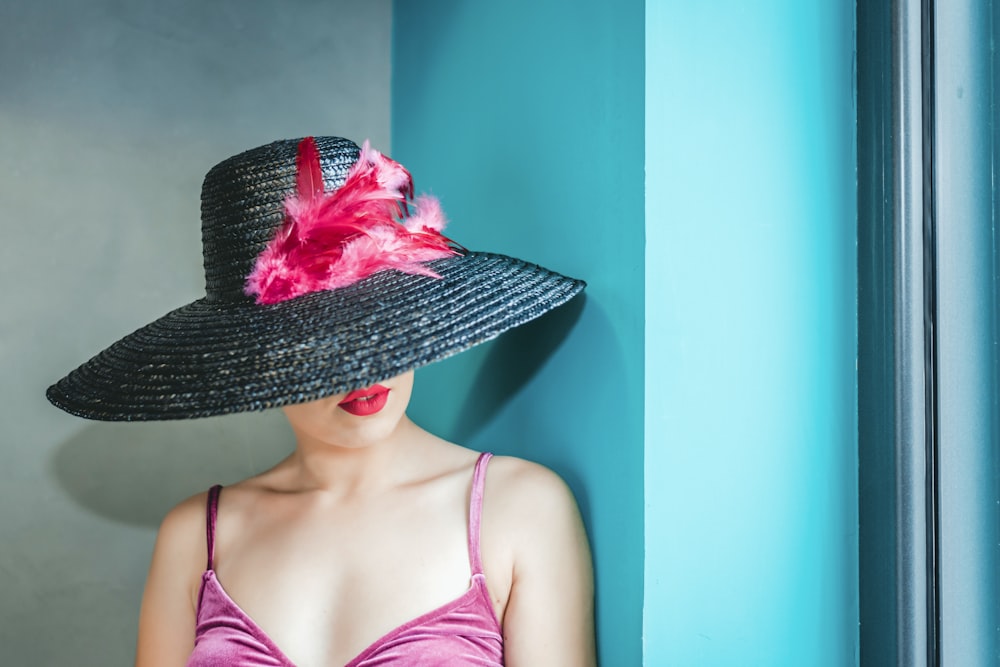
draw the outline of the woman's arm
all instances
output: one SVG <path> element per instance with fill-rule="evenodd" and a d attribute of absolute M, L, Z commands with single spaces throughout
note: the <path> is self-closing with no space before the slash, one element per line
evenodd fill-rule
<path fill-rule="evenodd" d="M 584 667 L 596 665 L 594 629 L 593 582 L 591 556 L 583 524 L 572 492 L 559 477 L 544 467 L 520 461 L 523 465 L 511 475 L 505 475 L 503 499 L 505 528 L 512 537 L 512 553 L 513 567 L 510 594 L 503 621 L 505 664 L 509 667 L 545 665 L 549 667 Z"/>
<path fill-rule="evenodd" d="M 197 593 L 206 558 L 205 517 L 206 494 L 202 493 L 185 501 L 169 512 L 160 527 L 144 592 L 140 614 L 136 661 L 136 667 L 184 667 L 193 648 L 195 628 L 195 611 Z"/>

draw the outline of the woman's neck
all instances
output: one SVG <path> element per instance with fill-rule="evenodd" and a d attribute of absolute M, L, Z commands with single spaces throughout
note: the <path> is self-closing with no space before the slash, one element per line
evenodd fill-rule
<path fill-rule="evenodd" d="M 379 492 L 412 479 L 421 451 L 433 437 L 404 416 L 390 433 L 376 437 L 362 432 L 339 434 L 339 442 L 296 430 L 296 449 L 280 466 L 289 477 L 288 482 L 301 489 L 321 490 L 342 495 L 361 495 Z"/>

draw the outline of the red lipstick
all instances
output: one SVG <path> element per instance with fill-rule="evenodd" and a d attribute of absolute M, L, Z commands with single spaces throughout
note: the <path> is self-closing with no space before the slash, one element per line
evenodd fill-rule
<path fill-rule="evenodd" d="M 338 405 L 342 409 L 355 416 L 368 416 L 377 413 L 385 406 L 390 390 L 382 385 L 377 384 L 370 387 L 350 392 Z"/>

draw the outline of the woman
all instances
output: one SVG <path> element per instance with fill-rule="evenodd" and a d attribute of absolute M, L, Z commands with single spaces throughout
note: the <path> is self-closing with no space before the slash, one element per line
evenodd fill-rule
<path fill-rule="evenodd" d="M 297 439 L 295 450 L 274 468 L 241 483 L 194 496 L 171 511 L 161 526 L 143 599 L 136 665 L 352 665 L 594 665 L 592 578 L 587 541 L 572 494 L 554 473 L 524 460 L 480 454 L 435 437 L 406 417 L 414 368 L 466 349 L 563 303 L 581 290 L 583 283 L 505 256 L 466 252 L 441 234 L 445 222 L 435 200 L 419 197 L 411 211 L 412 181 L 404 168 L 367 147 L 329 137 L 271 144 L 232 157 L 208 172 L 202 198 L 207 295 L 119 341 L 49 389 L 50 401 L 71 413 L 98 419 L 173 419 L 282 407 Z"/>

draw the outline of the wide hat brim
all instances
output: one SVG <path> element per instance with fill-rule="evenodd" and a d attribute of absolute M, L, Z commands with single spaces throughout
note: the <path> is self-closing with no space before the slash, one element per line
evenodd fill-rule
<path fill-rule="evenodd" d="M 118 341 L 49 388 L 46 395 L 54 405 L 74 415 L 104 421 L 132 421 L 185 419 L 259 410 L 315 400 L 364 387 L 445 358 L 489 340 L 568 301 L 583 289 L 586 283 L 502 254 L 472 253 L 428 263 L 440 279 L 386 270 L 348 287 L 314 293 L 272 305 L 203 298 L 181 307 Z"/>

